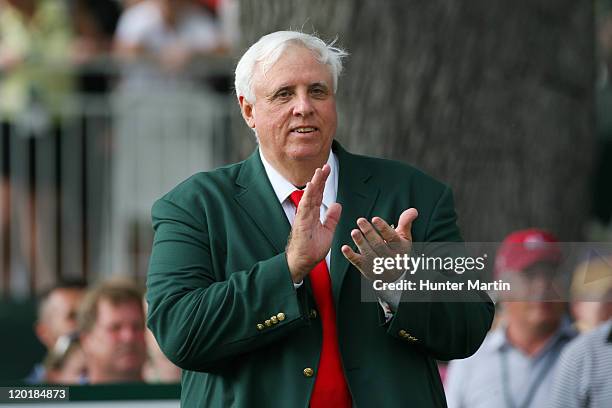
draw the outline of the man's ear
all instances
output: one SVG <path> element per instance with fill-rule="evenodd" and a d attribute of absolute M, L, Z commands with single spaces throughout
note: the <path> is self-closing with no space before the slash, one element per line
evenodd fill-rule
<path fill-rule="evenodd" d="M 242 95 L 238 97 L 242 116 L 249 127 L 255 129 L 254 111 L 254 107 L 251 103 L 246 100 Z"/>

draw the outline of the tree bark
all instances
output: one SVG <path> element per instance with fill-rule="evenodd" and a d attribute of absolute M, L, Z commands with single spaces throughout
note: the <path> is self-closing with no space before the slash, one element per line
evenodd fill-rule
<path fill-rule="evenodd" d="M 241 0 L 242 43 L 245 49 L 262 35 L 276 30 L 297 29 L 317 34 L 328 41 L 338 37 L 338 44 L 349 51 L 345 72 L 340 79 L 337 99 L 339 115 L 337 139 L 351 151 L 408 162 L 451 186 L 455 194 L 460 225 L 467 241 L 497 241 L 513 230 L 530 227 L 547 228 L 569 242 L 580 239 L 588 211 L 588 183 L 592 162 L 593 134 L 594 28 L 592 3 L 567 0 L 535 0 L 522 2 L 433 0 L 334 0 Z M 235 159 L 245 157 L 254 144 L 247 128 L 237 118 L 234 143 Z"/>

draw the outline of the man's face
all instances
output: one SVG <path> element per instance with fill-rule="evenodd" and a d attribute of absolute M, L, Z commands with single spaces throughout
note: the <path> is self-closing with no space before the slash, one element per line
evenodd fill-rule
<path fill-rule="evenodd" d="M 532 302 L 508 302 L 505 306 L 508 313 L 513 315 L 522 321 L 524 325 L 532 328 L 536 331 L 540 331 L 544 333 L 548 333 L 557 329 L 566 310 L 566 303 L 558 302 L 550 302 L 534 301 Z"/>
<path fill-rule="evenodd" d="M 77 310 L 85 292 L 81 289 L 65 288 L 61 288 L 55 290 L 50 294 L 36 328 L 37 333 L 42 341 L 48 349 L 52 348 L 59 337 L 74 332 L 77 327 Z"/>
<path fill-rule="evenodd" d="M 567 309 L 567 304 L 561 301 L 563 294 L 561 286 L 558 282 L 559 276 L 556 265 L 542 262 L 533 265 L 509 279 L 512 283 L 512 301 L 506 302 L 505 307 L 508 313 L 515 321 L 520 320 L 524 325 L 543 332 L 555 331 Z"/>
<path fill-rule="evenodd" d="M 581 330 L 589 330 L 596 327 L 600 324 L 612 318 L 612 302 L 594 301 L 574 301 L 572 304 L 572 312 Z"/>
<path fill-rule="evenodd" d="M 259 143 L 264 155 L 272 164 L 290 161 L 311 161 L 326 162 L 336 129 L 337 118 L 332 75 L 328 66 L 320 63 L 309 49 L 300 46 L 290 45 L 283 53 L 277 62 L 264 74 L 260 66 L 256 66 L 253 80 L 256 102 L 252 105 L 241 96 L 239 100 L 243 116 L 249 126 L 257 132 Z"/>
<path fill-rule="evenodd" d="M 141 303 L 137 301 L 130 301 L 114 304 L 104 298 L 98 302 L 97 319 L 94 325 L 88 333 L 84 333 L 82 337 L 82 344 L 90 365 L 95 365 L 98 370 L 105 373 L 106 378 L 115 378 L 119 381 L 124 381 L 129 378 L 139 380 L 146 357 L 146 347 L 144 337 L 144 316 Z"/>

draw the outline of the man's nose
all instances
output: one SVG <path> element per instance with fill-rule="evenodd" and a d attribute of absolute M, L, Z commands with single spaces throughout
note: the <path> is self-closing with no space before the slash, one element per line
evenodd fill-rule
<path fill-rule="evenodd" d="M 295 104 L 293 110 L 293 114 L 296 116 L 307 116 L 313 113 L 313 107 L 312 102 L 308 94 L 300 94 L 298 93 L 295 99 Z"/>

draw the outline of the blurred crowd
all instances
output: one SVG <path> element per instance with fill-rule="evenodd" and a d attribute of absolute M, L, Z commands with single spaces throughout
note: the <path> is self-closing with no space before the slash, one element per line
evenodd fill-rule
<path fill-rule="evenodd" d="M 22 297 L 37 293 L 57 276 L 83 269 L 94 276 L 101 270 L 124 270 L 125 265 L 151 248 L 148 244 L 130 244 L 135 241 L 145 241 L 150 233 L 149 212 L 151 202 L 174 183 L 198 171 L 212 167 L 212 158 L 220 149 L 212 141 L 225 136 L 226 116 L 222 99 L 228 92 L 231 82 L 231 70 L 226 66 L 239 35 L 237 0 L 0 0 L 0 252 L 0 271 L 6 274 L 2 294 Z M 78 247 L 80 251 L 67 256 L 62 253 L 60 245 Z M 69 217 L 74 218 L 72 225 L 62 225 Z"/>
<path fill-rule="evenodd" d="M 198 57 L 228 54 L 238 37 L 236 0 L 0 0 L 0 118 L 3 123 L 19 122 L 24 112 L 33 113 L 38 122 L 50 121 L 73 93 L 88 94 L 104 93 L 114 86 L 141 87 L 164 82 L 177 82 L 177 78 L 198 76 Z"/>
<path fill-rule="evenodd" d="M 500 406 L 513 407 L 612 407 L 612 257 L 593 252 L 577 266 L 570 282 L 559 272 L 567 251 L 551 233 L 537 229 L 515 231 L 506 237 L 497 251 L 493 279 L 511 283 L 512 291 L 498 293 L 496 319 L 492 329 L 477 352 L 467 359 L 453 361 L 441 366 L 449 408 L 472 408 Z"/>
<path fill-rule="evenodd" d="M 38 319 L 34 325 L 36 335 L 47 350 L 46 358 L 34 367 L 26 379 L 26 383 L 37 384 L 43 383 L 68 384 L 133 383 L 139 382 L 160 383 L 171 383 L 180 381 L 180 369 L 167 360 L 159 348 L 151 332 L 145 327 L 146 303 L 143 299 L 143 292 L 133 281 L 119 276 L 105 281 L 89 289 L 81 281 L 64 281 L 51 288 L 40 296 L 38 311 Z"/>

